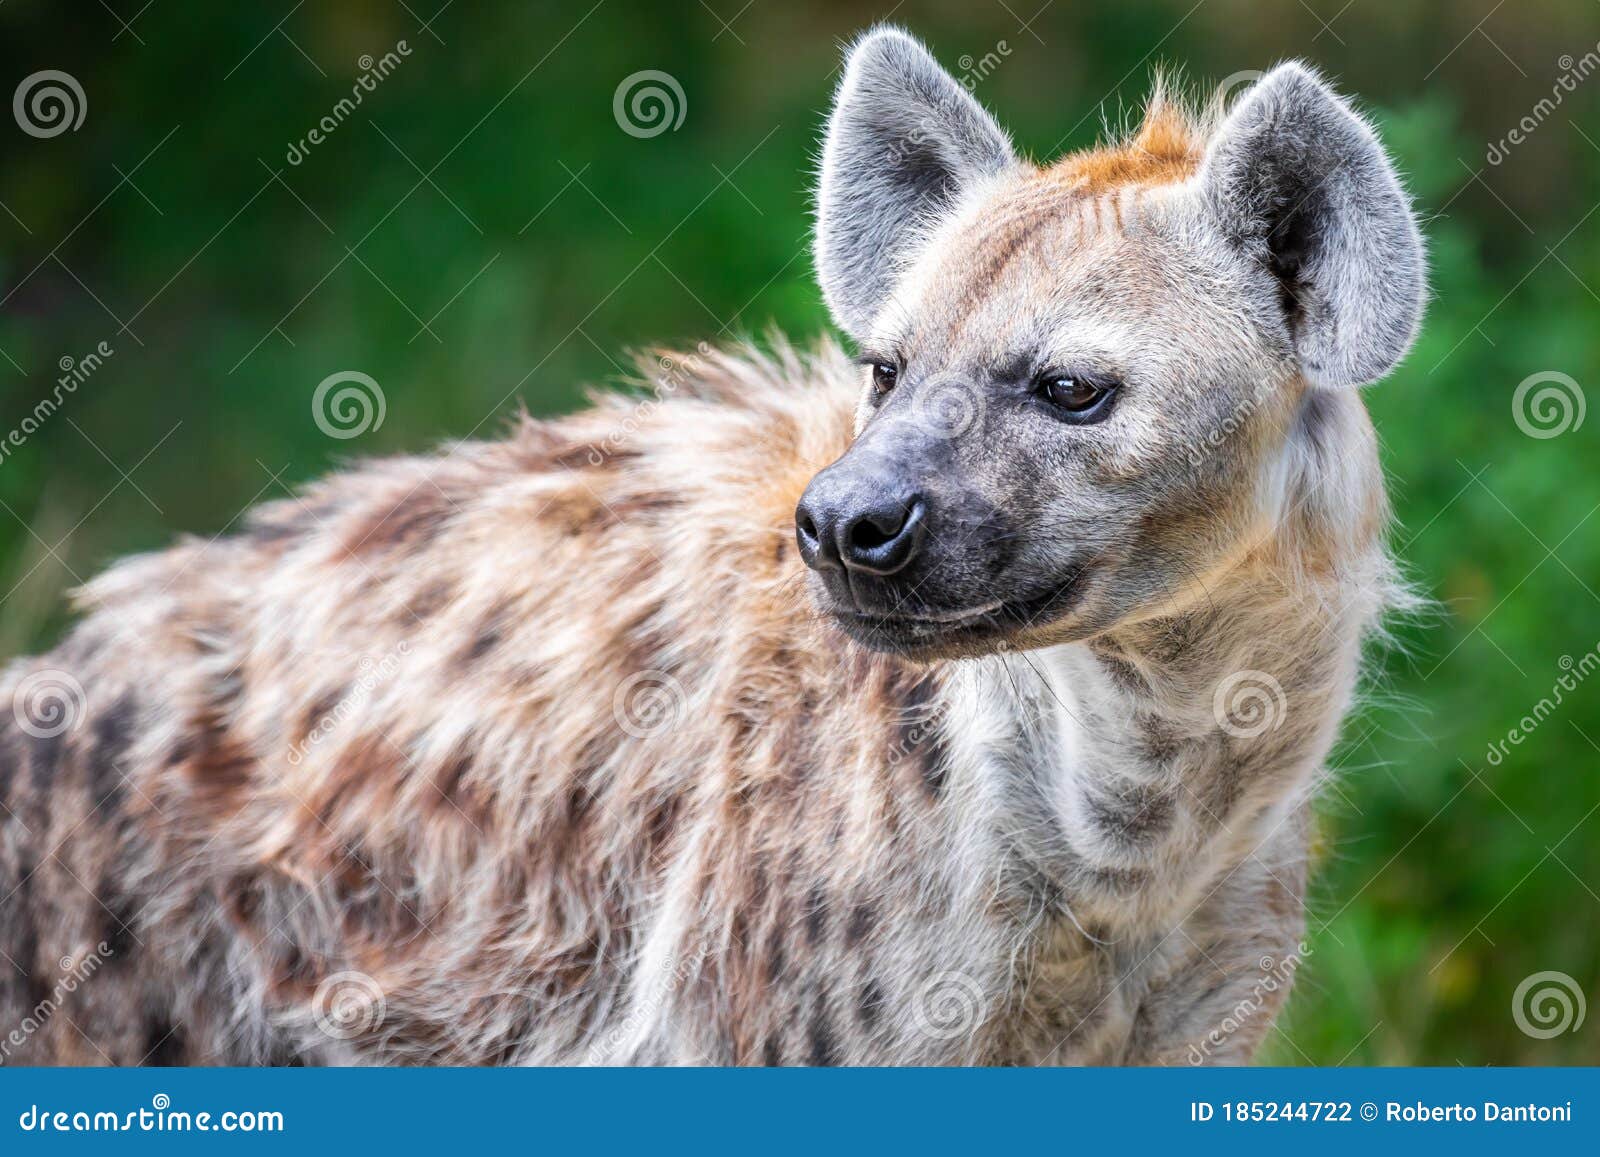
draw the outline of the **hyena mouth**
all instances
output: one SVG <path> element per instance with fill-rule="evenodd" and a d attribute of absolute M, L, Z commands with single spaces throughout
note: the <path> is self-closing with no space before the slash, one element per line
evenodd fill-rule
<path fill-rule="evenodd" d="M 929 653 L 976 654 L 998 650 L 1012 637 L 1047 625 L 1071 612 L 1083 598 L 1085 567 L 1079 565 L 1044 591 L 1019 598 L 992 600 L 976 606 L 949 611 L 920 608 L 903 612 L 867 612 L 845 607 L 832 607 L 832 615 L 850 637 L 871 649 L 907 654 Z"/>

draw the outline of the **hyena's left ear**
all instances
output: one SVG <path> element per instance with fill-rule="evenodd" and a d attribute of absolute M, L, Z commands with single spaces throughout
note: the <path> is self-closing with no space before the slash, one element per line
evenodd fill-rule
<path fill-rule="evenodd" d="M 898 29 L 882 26 L 862 36 L 850 50 L 826 134 L 817 199 L 815 261 L 823 294 L 838 325 L 860 339 L 891 293 L 899 270 L 913 254 L 919 236 L 967 190 L 1017 164 L 1008 136 L 958 82 L 948 74 L 918 42 Z"/>
<path fill-rule="evenodd" d="M 1219 128 L 1202 165 L 1198 181 L 1226 237 L 1261 265 L 1274 284 L 1289 334 L 1305 377 L 1316 386 L 1354 386 L 1382 377 L 1406 354 L 1420 324 L 1426 291 L 1424 250 L 1408 197 L 1373 130 L 1307 67 L 1291 62 L 1274 68 L 1247 93 Z"/>

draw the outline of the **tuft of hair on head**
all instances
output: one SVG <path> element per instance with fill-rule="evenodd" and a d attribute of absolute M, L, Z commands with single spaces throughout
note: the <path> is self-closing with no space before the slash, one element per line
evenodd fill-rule
<path fill-rule="evenodd" d="M 1203 103 L 1190 98 L 1177 75 L 1157 68 L 1152 74 L 1151 90 L 1136 126 L 1113 129 L 1108 122 L 1103 142 L 1091 148 L 1064 155 L 1051 165 L 1050 171 L 1093 192 L 1127 185 L 1173 184 L 1187 179 L 1198 170 L 1215 125 L 1221 120 L 1222 102 L 1221 94 Z"/>

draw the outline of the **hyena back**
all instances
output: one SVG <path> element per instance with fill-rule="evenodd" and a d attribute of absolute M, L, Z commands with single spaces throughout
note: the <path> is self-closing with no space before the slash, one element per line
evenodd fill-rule
<path fill-rule="evenodd" d="M 1194 1063 L 1247 1060 L 1273 1021 L 1301 957 L 1308 801 L 1356 682 L 1362 638 L 1395 590 L 1382 540 L 1386 511 L 1371 427 L 1353 389 L 1400 358 L 1420 311 L 1420 250 L 1405 199 L 1372 135 L 1321 82 L 1292 65 L 1268 75 L 1227 117 L 1206 125 L 1159 104 L 1131 143 L 1039 168 L 1018 159 L 989 117 L 904 34 L 880 30 L 855 46 L 830 127 L 819 203 L 818 268 L 834 315 L 867 354 L 862 370 L 837 348 L 713 351 L 647 366 L 655 398 L 610 397 L 565 420 L 520 423 L 507 439 L 362 466 L 252 511 L 240 532 L 124 561 L 85 589 L 85 619 L 58 649 L 0 678 L 0 1003 L 0 1058 L 12 1063 Z M 916 489 L 894 517 L 852 507 Z"/>

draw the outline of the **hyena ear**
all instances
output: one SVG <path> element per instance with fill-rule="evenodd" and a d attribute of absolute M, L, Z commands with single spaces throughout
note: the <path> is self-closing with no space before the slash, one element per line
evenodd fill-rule
<path fill-rule="evenodd" d="M 838 325 L 859 339 L 890 296 L 899 270 L 912 255 L 918 239 L 967 189 L 1017 164 L 1008 136 L 956 80 L 948 74 L 918 42 L 897 28 L 881 27 L 864 34 L 849 51 L 826 134 L 817 199 L 815 258 L 821 290 Z"/>
<path fill-rule="evenodd" d="M 1305 65 L 1281 64 L 1253 86 L 1219 127 L 1203 161 L 1198 181 L 1227 238 L 1264 266 L 1276 283 L 1289 334 L 1306 380 L 1321 386 L 1354 386 L 1382 377 L 1405 356 L 1420 323 L 1427 288 L 1424 251 L 1408 197 L 1373 130 Z"/>

